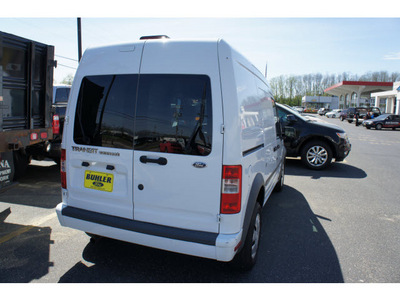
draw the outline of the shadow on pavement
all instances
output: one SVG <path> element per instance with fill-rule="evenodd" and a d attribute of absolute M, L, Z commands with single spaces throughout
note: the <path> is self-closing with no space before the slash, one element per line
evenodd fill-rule
<path fill-rule="evenodd" d="M 19 184 L 15 187 L 11 188 L 0 194 L 0 202 L 38 207 L 43 208 L 55 208 L 57 204 L 61 202 L 61 193 L 60 172 L 59 167 L 55 164 L 50 166 L 28 165 L 26 174 L 19 180 Z"/>
<path fill-rule="evenodd" d="M 323 170 L 311 170 L 305 167 L 302 163 L 300 159 L 292 158 L 286 158 L 286 164 L 285 175 L 306 176 L 312 179 L 318 179 L 322 177 L 344 178 L 348 178 L 359 179 L 367 177 L 367 173 L 363 170 L 354 166 L 352 166 L 342 162 L 335 162 Z"/>
<path fill-rule="evenodd" d="M 7 217 L 11 212 L 10 208 L 0 213 L 0 283 L 28 283 L 35 279 L 39 279 L 49 272 L 49 266 L 53 266 L 49 259 L 49 245 L 53 243 L 50 239 L 51 231 L 51 227 L 42 227 L 26 226 L 4 222 Z"/>
<path fill-rule="evenodd" d="M 343 282 L 340 265 L 334 248 L 319 220 L 332 221 L 326 217 L 314 215 L 302 193 L 286 185 L 281 193 L 273 194 L 264 208 L 263 217 L 262 237 L 257 264 L 250 272 L 240 272 L 232 269 L 228 264 L 200 258 L 177 254 L 127 243 L 105 238 L 98 240 L 94 243 L 88 243 L 83 252 L 83 259 L 90 264 L 79 262 L 60 278 L 60 282 L 112 282 L 191 283 L 203 282 L 207 283 L 250 282 L 284 282 L 288 283 L 301 282 Z"/>

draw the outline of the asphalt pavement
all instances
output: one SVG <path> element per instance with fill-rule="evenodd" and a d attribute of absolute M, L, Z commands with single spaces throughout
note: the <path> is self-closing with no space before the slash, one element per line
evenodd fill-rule
<path fill-rule="evenodd" d="M 263 210 L 262 225 L 262 236 L 257 264 L 250 272 L 237 272 L 224 263 L 164 251 L 104 238 L 92 243 L 85 233 L 60 226 L 54 209 L 61 200 L 59 168 L 52 161 L 32 162 L 25 177 L 21 179 L 16 187 L 0 193 L 0 282 L 9 283 L 49 282 L 54 283 L 126 283 L 308 283 L 383 283 L 400 282 L 400 238 L 399 234 L 400 224 L 400 130 L 370 130 L 334 119 L 319 116 L 321 120 L 338 125 L 347 131 L 353 149 L 344 162 L 333 163 L 327 170 L 313 171 L 304 168 L 299 159 L 287 159 L 285 185 L 281 193 L 273 193 Z"/>

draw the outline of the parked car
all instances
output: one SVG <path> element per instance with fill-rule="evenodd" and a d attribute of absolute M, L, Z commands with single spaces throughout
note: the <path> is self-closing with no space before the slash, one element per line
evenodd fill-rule
<path fill-rule="evenodd" d="M 347 115 L 348 109 L 343 109 L 339 114 L 339 118 L 341 121 L 345 121 L 343 120 L 347 119 Z"/>
<path fill-rule="evenodd" d="M 292 108 L 298 112 L 298 113 L 302 114 L 304 112 L 304 108 L 299 106 L 296 106 Z"/>
<path fill-rule="evenodd" d="M 340 116 L 339 115 L 342 110 L 340 109 L 336 109 L 334 110 L 326 113 L 325 116 L 329 118 L 336 118 L 336 116 Z"/>
<path fill-rule="evenodd" d="M 284 141 L 288 157 L 301 157 L 302 161 L 306 167 L 316 170 L 320 170 L 329 166 L 333 158 L 337 161 L 342 161 L 351 152 L 351 144 L 345 131 L 338 126 L 327 123 L 317 122 L 313 122 L 277 103 L 278 114 L 284 131 Z"/>
<path fill-rule="evenodd" d="M 50 158 L 59 163 L 61 155 L 61 142 L 64 124 L 65 115 L 68 103 L 69 93 L 70 95 L 71 85 L 54 85 L 53 88 L 52 118 L 53 122 L 53 139 L 46 145 L 45 152 L 45 156 Z"/>
<path fill-rule="evenodd" d="M 78 68 L 71 91 L 62 142 L 61 174 L 62 202 L 55 208 L 61 225 L 84 231 L 95 237 L 104 236 L 150 247 L 227 262 L 232 261 L 241 268 L 250 269 L 256 261 L 261 234 L 261 209 L 273 191 L 280 191 L 284 183 L 285 147 L 272 93 L 262 74 L 246 59 L 223 40 L 195 41 L 145 39 L 134 43 L 86 49 Z"/>
<path fill-rule="evenodd" d="M 330 109 L 326 108 L 320 108 L 318 111 L 318 113 L 320 116 L 325 115 L 327 112 L 332 111 Z"/>
<path fill-rule="evenodd" d="M 383 114 L 375 118 L 362 121 L 362 125 L 368 129 L 373 128 L 380 130 L 383 128 L 392 128 L 392 130 L 396 130 L 396 128 L 400 128 L 400 117 L 399 115 L 391 114 Z"/>
<path fill-rule="evenodd" d="M 379 116 L 381 113 L 379 108 L 377 107 L 367 107 L 369 108 L 363 107 L 355 107 L 357 108 L 351 107 L 353 108 L 348 108 L 346 120 L 350 123 L 355 122 L 357 127 L 360 124 L 362 124 L 362 120 L 366 118 L 368 113 L 372 114 L 375 117 Z"/>

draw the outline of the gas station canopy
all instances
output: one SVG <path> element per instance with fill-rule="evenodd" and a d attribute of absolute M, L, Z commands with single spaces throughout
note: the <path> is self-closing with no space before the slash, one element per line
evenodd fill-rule
<path fill-rule="evenodd" d="M 343 81 L 339 83 L 328 88 L 324 90 L 325 93 L 336 96 L 340 99 L 344 98 L 346 104 L 344 105 L 347 107 L 354 93 L 357 95 L 356 105 L 359 106 L 360 104 L 360 98 L 363 96 L 369 98 L 371 93 L 381 92 L 385 91 L 392 90 L 393 86 L 393 82 L 381 82 L 359 81 Z"/>

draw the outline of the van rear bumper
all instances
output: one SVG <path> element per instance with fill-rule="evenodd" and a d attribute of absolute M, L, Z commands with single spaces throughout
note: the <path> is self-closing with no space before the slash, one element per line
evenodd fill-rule
<path fill-rule="evenodd" d="M 68 206 L 61 202 L 56 208 L 58 218 L 61 225 L 98 235 L 159 249 L 222 261 L 231 261 L 235 254 L 234 249 L 241 239 L 242 231 L 235 234 L 222 234 L 184 229 L 165 226 L 122 218 L 90 211 Z"/>

